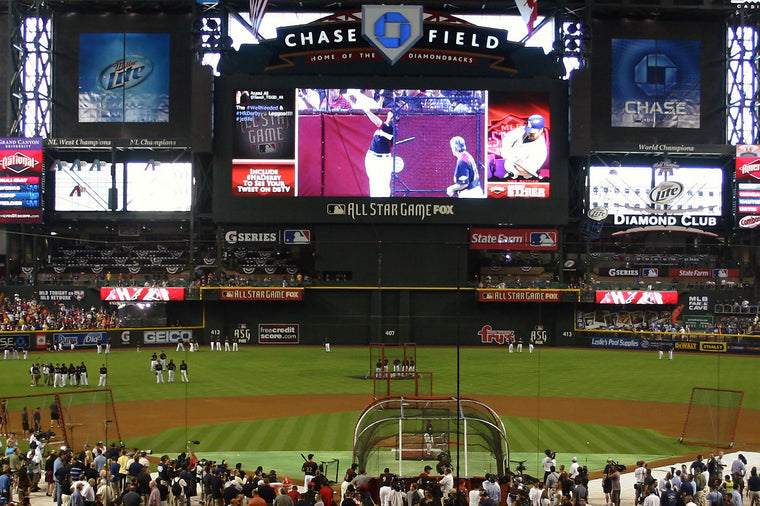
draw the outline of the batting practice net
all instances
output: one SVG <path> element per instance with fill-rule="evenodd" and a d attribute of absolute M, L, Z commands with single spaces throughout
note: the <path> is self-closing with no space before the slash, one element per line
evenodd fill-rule
<path fill-rule="evenodd" d="M 73 391 L 65 391 L 19 396 L 7 396 L 2 398 L 6 401 L 8 416 L 7 422 L 2 428 L 4 433 L 14 432 L 19 439 L 28 437 L 31 431 L 48 432 L 48 444 L 54 447 L 65 446 L 78 450 L 87 442 L 92 446 L 99 441 L 122 441 L 111 389 L 101 388 Z M 39 427 L 35 427 L 35 412 L 39 412 Z M 26 418 L 23 414 L 26 409 Z"/>
<path fill-rule="evenodd" d="M 385 467 L 392 469 L 400 476 L 415 476 L 420 473 L 422 461 L 431 461 L 434 467 L 441 462 L 450 462 L 464 472 L 463 476 L 482 475 L 485 471 L 503 475 L 505 469 L 504 462 L 510 457 L 506 430 L 501 419 L 491 408 L 477 400 L 462 398 L 418 398 L 398 396 L 381 399 L 374 402 L 361 413 L 356 424 L 353 445 L 353 461 L 372 474 L 379 475 Z"/>
<path fill-rule="evenodd" d="M 374 378 L 383 379 L 393 373 L 393 377 L 400 377 L 399 373 L 403 372 L 405 373 L 412 372 L 417 370 L 417 351 L 415 343 L 369 343 L 369 366 L 367 378 Z"/>
<path fill-rule="evenodd" d="M 684 444 L 718 447 L 732 447 L 744 393 L 743 391 L 693 387 L 682 434 L 679 441 Z"/>
<path fill-rule="evenodd" d="M 373 377 L 373 399 L 375 400 L 386 397 L 398 396 L 421 397 L 433 397 L 433 372 L 419 371 L 412 372 L 390 373 L 380 376 Z"/>

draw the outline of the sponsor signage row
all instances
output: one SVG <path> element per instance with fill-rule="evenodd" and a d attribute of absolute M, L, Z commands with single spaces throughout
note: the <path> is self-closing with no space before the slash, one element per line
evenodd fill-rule
<path fill-rule="evenodd" d="M 591 347 L 627 349 L 657 350 L 661 346 L 673 346 L 675 350 L 688 351 L 694 351 L 716 353 L 723 353 L 731 351 L 731 346 L 727 343 L 721 342 L 699 341 L 653 341 L 635 338 L 619 337 L 591 337 Z M 760 351 L 758 348 L 754 348 L 755 353 Z"/>
<path fill-rule="evenodd" d="M 558 229 L 515 229 L 493 228 L 472 228 L 470 232 L 470 249 L 507 250 L 558 250 Z"/>
<path fill-rule="evenodd" d="M 101 287 L 101 300 L 106 301 L 179 301 L 185 300 L 185 288 L 165 287 Z"/>
<path fill-rule="evenodd" d="M 642 305 L 676 304 L 678 301 L 678 292 L 674 291 L 595 291 L 595 300 L 597 304 L 606 304 L 625 305 L 629 304 Z"/>
<path fill-rule="evenodd" d="M 303 300 L 303 288 L 222 288 L 219 292 L 219 300 L 256 301 L 299 301 Z"/>

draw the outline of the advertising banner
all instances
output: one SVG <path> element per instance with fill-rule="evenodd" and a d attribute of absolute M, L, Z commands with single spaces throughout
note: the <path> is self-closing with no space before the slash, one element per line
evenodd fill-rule
<path fill-rule="evenodd" d="M 172 287 L 171 288 L 157 287 L 101 287 L 101 300 L 108 301 L 181 301 L 185 299 L 185 289 Z"/>
<path fill-rule="evenodd" d="M 80 347 L 85 346 L 94 347 L 98 344 L 106 344 L 107 335 L 106 332 L 74 332 L 70 333 L 52 333 L 53 343 L 62 344 L 64 349 L 68 349 L 73 345 L 76 347 Z"/>
<path fill-rule="evenodd" d="M 613 304 L 624 305 L 628 304 L 645 305 L 668 304 L 678 304 L 678 292 L 672 291 L 595 291 L 595 299 L 597 304 Z"/>
<path fill-rule="evenodd" d="M 258 340 L 259 344 L 299 344 L 299 324 L 259 324 L 258 329 L 259 333 Z"/>
<path fill-rule="evenodd" d="M 701 40 L 629 39 L 613 38 L 611 57 L 611 126 L 637 128 L 700 128 L 701 86 Z"/>
<path fill-rule="evenodd" d="M 83 123 L 168 123 L 170 107 L 170 35 L 166 33 L 81 33 L 79 37 L 79 121 Z"/>
<path fill-rule="evenodd" d="M 561 292 L 558 290 L 540 290 L 484 289 L 478 289 L 478 302 L 562 302 Z"/>
<path fill-rule="evenodd" d="M 471 228 L 470 233 L 470 249 L 509 250 L 558 250 L 558 229 L 516 229 L 494 228 Z"/>
<path fill-rule="evenodd" d="M 268 301 L 299 301 L 303 300 L 303 288 L 222 288 L 219 292 L 219 300 L 242 300 L 251 301 L 255 300 Z"/>
<path fill-rule="evenodd" d="M 42 221 L 42 209 L 41 198 L 43 171 L 42 138 L 0 138 L 0 223 L 37 223 Z"/>

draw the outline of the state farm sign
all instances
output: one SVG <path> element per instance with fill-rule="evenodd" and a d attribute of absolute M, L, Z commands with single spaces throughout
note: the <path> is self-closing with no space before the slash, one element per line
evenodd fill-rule
<path fill-rule="evenodd" d="M 108 301 L 181 301 L 185 299 L 185 292 L 184 288 L 146 287 L 101 287 L 101 300 Z"/>
<path fill-rule="evenodd" d="M 470 249 L 515 250 L 558 250 L 558 229 L 517 229 L 495 228 L 472 228 L 470 232 Z"/>
<path fill-rule="evenodd" d="M 672 291 L 595 291 L 595 298 L 597 304 L 609 304 L 622 305 L 631 304 L 643 305 L 676 304 L 678 301 L 678 292 Z"/>

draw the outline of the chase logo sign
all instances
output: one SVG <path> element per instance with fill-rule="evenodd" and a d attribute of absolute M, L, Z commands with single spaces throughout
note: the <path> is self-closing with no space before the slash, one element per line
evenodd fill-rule
<path fill-rule="evenodd" d="M 369 43 L 393 65 L 423 36 L 423 6 L 370 6 L 364 5 L 362 9 L 362 35 Z"/>

